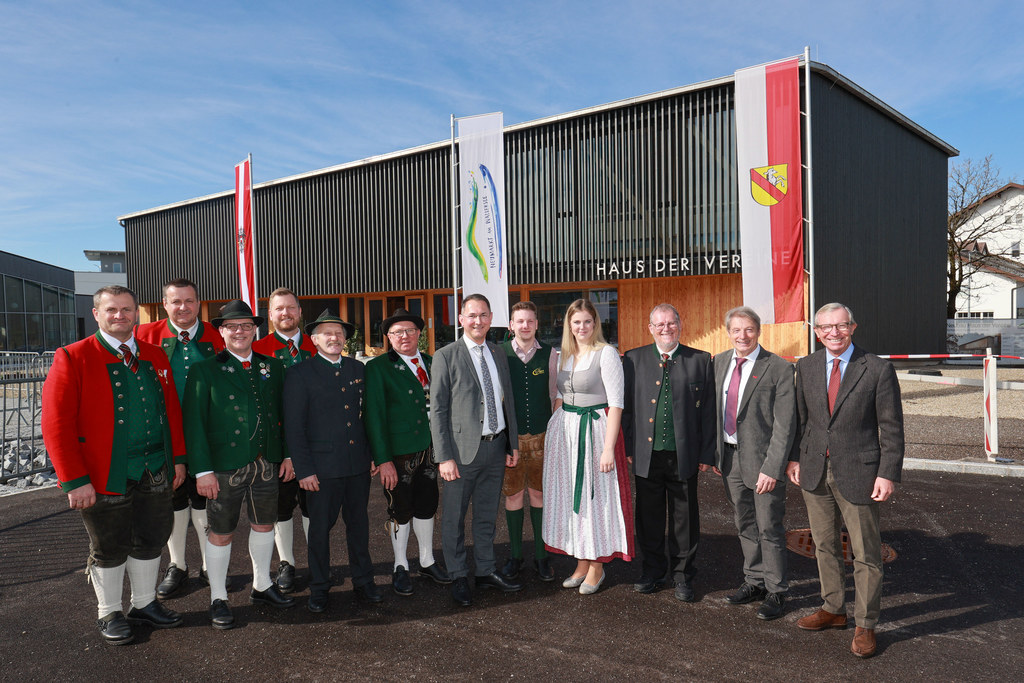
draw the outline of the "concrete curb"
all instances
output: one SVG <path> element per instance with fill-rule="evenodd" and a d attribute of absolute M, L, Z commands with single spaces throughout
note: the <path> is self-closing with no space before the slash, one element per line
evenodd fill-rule
<path fill-rule="evenodd" d="M 903 470 L 917 470 L 986 475 L 1008 477 L 1024 477 L 1024 464 L 1010 464 L 973 461 L 949 461 L 918 458 L 905 458 L 903 464 Z"/>

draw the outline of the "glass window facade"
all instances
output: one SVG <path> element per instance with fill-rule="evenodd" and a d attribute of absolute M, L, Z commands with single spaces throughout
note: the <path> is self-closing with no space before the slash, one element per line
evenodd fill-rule
<path fill-rule="evenodd" d="M 53 351 L 62 346 L 77 340 L 74 307 L 74 295 L 73 291 L 4 274 L 0 295 L 0 351 L 27 352 Z"/>
<path fill-rule="evenodd" d="M 531 291 L 530 298 L 538 308 L 539 321 L 538 338 L 543 342 L 560 349 L 563 331 L 565 313 L 569 305 L 577 299 L 586 298 L 594 305 L 600 317 L 604 338 L 612 346 L 618 346 L 618 289 L 593 289 L 584 290 Z"/>

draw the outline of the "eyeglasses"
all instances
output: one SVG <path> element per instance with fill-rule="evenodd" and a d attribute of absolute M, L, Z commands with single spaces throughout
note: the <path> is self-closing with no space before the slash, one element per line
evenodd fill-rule
<path fill-rule="evenodd" d="M 414 336 L 419 333 L 419 330 L 415 328 L 404 329 L 392 330 L 388 332 L 388 336 L 398 337 L 399 338 L 409 336 Z"/>
<path fill-rule="evenodd" d="M 485 321 L 491 318 L 492 313 L 483 313 L 478 315 L 476 314 L 464 314 L 461 316 L 472 322 L 479 320 Z"/>
<path fill-rule="evenodd" d="M 231 332 L 241 331 L 246 332 L 252 331 L 256 326 L 252 323 L 241 323 L 239 324 L 224 324 L 221 326 Z"/>
<path fill-rule="evenodd" d="M 658 323 L 660 324 L 649 323 L 650 327 L 659 332 L 660 332 L 666 329 L 675 329 L 680 325 L 676 322 L 669 322 L 667 323 Z"/>
<path fill-rule="evenodd" d="M 823 324 L 815 325 L 815 329 L 823 333 L 829 333 L 835 330 L 844 333 L 851 330 L 855 323 L 845 322 L 844 323 L 832 324 Z"/>

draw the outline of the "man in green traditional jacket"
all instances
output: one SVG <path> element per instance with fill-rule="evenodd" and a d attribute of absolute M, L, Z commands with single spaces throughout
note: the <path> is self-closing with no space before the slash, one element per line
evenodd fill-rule
<path fill-rule="evenodd" d="M 419 545 L 419 573 L 440 584 L 451 584 L 449 574 L 433 557 L 433 539 L 434 516 L 438 506 L 437 466 L 432 461 L 431 437 L 428 413 L 429 405 L 429 378 L 431 357 L 419 351 L 418 344 L 424 320 L 401 307 L 381 323 L 392 347 L 389 352 L 370 361 L 366 368 L 365 424 L 374 460 L 375 472 L 379 471 L 388 505 L 389 519 L 388 527 L 394 552 L 393 589 L 398 595 L 412 595 L 413 587 L 408 571 L 410 567 L 407 552 L 411 524 Z"/>
<path fill-rule="evenodd" d="M 210 620 L 215 629 L 232 629 L 235 620 L 229 607 L 226 584 L 233 532 L 238 524 L 242 503 L 246 502 L 250 524 L 249 551 L 253 568 L 252 602 L 283 608 L 294 606 L 294 600 L 282 594 L 269 577 L 274 544 L 273 525 L 277 515 L 278 477 L 289 480 L 295 476 L 290 464 L 283 464 L 282 401 L 284 369 L 279 360 L 252 352 L 252 342 L 263 319 L 254 315 L 247 304 L 237 300 L 227 303 L 212 322 L 225 341 L 226 350 L 193 366 L 188 375 L 183 408 L 189 470 L 196 473 L 197 490 L 207 498 L 208 527 L 207 560 L 211 592 Z"/>

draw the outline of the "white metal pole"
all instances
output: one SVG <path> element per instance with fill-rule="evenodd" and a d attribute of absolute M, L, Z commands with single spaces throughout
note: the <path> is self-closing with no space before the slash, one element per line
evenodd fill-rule
<path fill-rule="evenodd" d="M 997 401 L 997 359 L 992 354 L 991 348 L 987 348 L 984 363 L 983 383 L 984 407 L 985 448 L 987 459 L 993 462 L 998 460 L 997 456 L 999 451 L 998 446 Z"/>
<path fill-rule="evenodd" d="M 451 312 L 453 316 L 454 334 L 456 341 L 459 336 L 458 309 L 459 305 L 458 297 L 459 283 L 458 269 L 459 263 L 459 224 L 460 220 L 459 211 L 457 172 L 458 165 L 456 161 L 456 141 L 455 126 L 456 118 L 453 113 L 450 120 L 451 128 L 451 184 L 452 206 L 452 257 L 453 279 L 453 305 L 455 310 Z"/>
<path fill-rule="evenodd" d="M 258 262 L 257 258 L 258 244 L 256 237 L 256 228 L 254 200 L 255 195 L 254 182 L 254 176 L 252 162 L 252 156 L 250 152 L 248 155 L 249 179 L 249 206 L 251 229 L 250 239 L 252 242 L 253 248 L 252 252 L 253 266 L 253 300 L 257 310 L 252 311 L 255 315 L 259 315 L 258 306 L 259 306 L 258 287 Z"/>
<path fill-rule="evenodd" d="M 805 155 L 806 161 L 804 177 L 804 191 L 806 211 L 805 222 L 806 221 L 809 305 L 808 318 L 812 323 L 808 331 L 808 354 L 813 353 L 815 336 L 813 327 L 814 323 L 813 317 L 816 310 L 814 262 L 813 205 L 812 153 L 811 116 L 811 76 L 809 52 L 809 46 L 805 46 L 804 54 L 805 68 Z"/>

